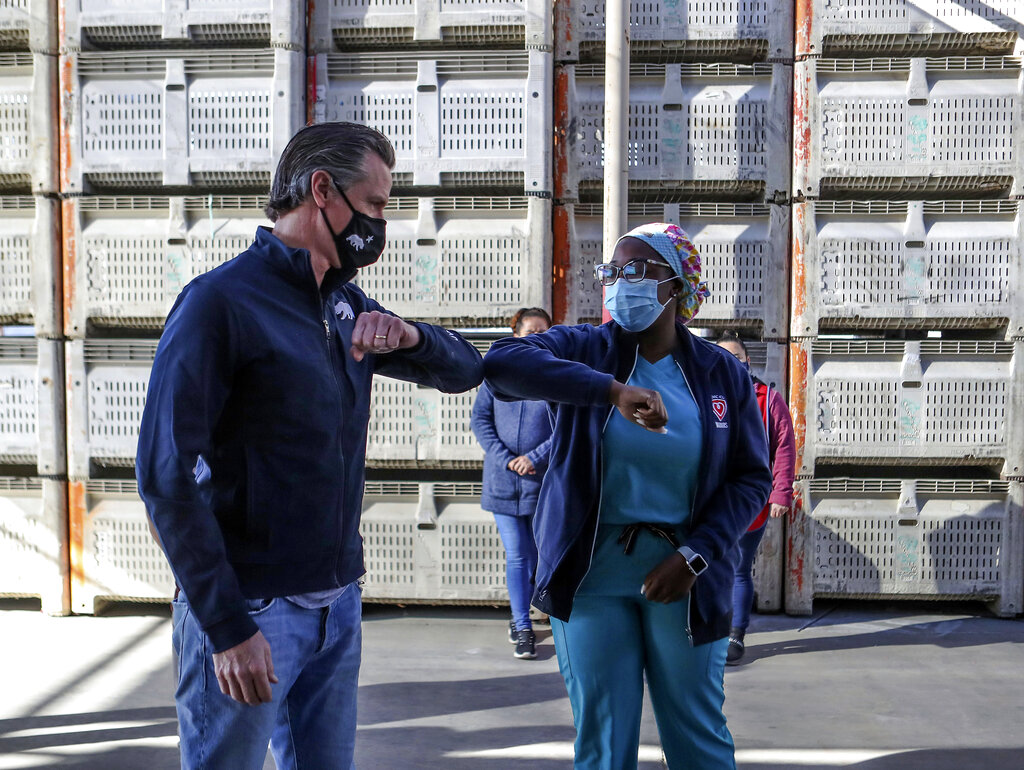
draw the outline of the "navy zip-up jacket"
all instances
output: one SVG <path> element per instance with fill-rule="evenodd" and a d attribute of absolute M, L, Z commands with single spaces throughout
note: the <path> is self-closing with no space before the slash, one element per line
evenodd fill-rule
<path fill-rule="evenodd" d="M 609 393 L 613 379 L 626 383 L 638 356 L 638 338 L 611 321 L 601 326 L 554 326 L 543 334 L 498 340 L 484 359 L 486 381 L 496 398 L 546 400 L 554 406 L 554 427 L 548 465 L 533 525 L 539 552 L 533 605 L 556 618 L 568 621 L 576 591 L 589 569 L 597 527 L 601 485 L 600 448 L 604 428 L 610 414 Z M 731 619 L 733 577 L 738 541 L 768 499 L 772 484 L 765 433 L 749 374 L 731 354 L 691 334 L 681 323 L 677 323 L 678 345 L 674 353 L 700 412 L 704 450 L 685 544 L 706 559 L 710 567 L 695 581 L 690 604 L 690 629 L 694 645 L 703 644 L 727 636 Z"/>
<path fill-rule="evenodd" d="M 451 392 L 464 392 L 482 381 L 482 364 L 478 352 L 457 333 L 417 322 L 422 342 L 415 348 L 355 361 L 349 351 L 356 315 L 383 308 L 354 285 L 341 283 L 339 271 L 329 269 L 318 289 L 307 250 L 288 247 L 262 227 L 250 248 L 229 262 L 193 280 L 181 293 L 170 313 L 154 361 L 140 433 L 136 468 L 139 490 L 178 583 L 216 652 L 238 645 L 259 630 L 247 611 L 246 598 L 268 598 L 324 590 L 349 584 L 364 573 L 359 525 L 363 490 L 365 451 L 372 376 L 377 373 Z"/>

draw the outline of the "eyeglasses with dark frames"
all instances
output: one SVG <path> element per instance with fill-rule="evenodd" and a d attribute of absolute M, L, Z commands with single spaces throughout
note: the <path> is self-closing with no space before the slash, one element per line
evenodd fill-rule
<path fill-rule="evenodd" d="M 629 283 L 637 283 L 645 279 L 648 264 L 671 269 L 667 263 L 650 259 L 634 259 L 620 267 L 611 263 L 602 263 L 593 265 L 595 278 L 604 286 L 609 286 L 615 283 L 620 276 Z"/>

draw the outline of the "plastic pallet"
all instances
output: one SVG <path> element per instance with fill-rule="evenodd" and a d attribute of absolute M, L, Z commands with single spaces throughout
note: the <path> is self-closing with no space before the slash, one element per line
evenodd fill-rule
<path fill-rule="evenodd" d="M 960 600 L 987 600 L 996 614 L 1009 617 L 1021 612 L 1024 581 L 1024 526 L 1021 519 L 1024 490 L 1021 483 L 977 480 L 819 479 L 798 482 L 800 506 L 790 518 L 786 610 L 792 614 L 810 614 L 814 597 Z"/>
<path fill-rule="evenodd" d="M 364 291 L 401 317 L 454 326 L 502 325 L 521 307 L 550 306 L 550 261 L 551 201 L 534 197 L 502 198 L 468 197 L 392 198 L 384 215 L 388 220 L 387 248 L 378 263 L 360 271 L 356 281 Z"/>
<path fill-rule="evenodd" d="M 788 317 L 786 299 L 788 281 L 790 208 L 785 206 L 753 204 L 690 203 L 674 204 L 651 203 L 630 203 L 627 221 L 630 228 L 649 222 L 675 222 L 690 235 L 702 256 L 703 279 L 709 283 L 710 295 L 691 323 L 692 327 L 738 327 L 747 329 L 764 338 L 780 339 L 787 337 Z M 602 204 L 565 204 L 567 233 L 558 234 L 569 243 L 570 261 L 567 316 L 570 322 L 598 322 L 602 313 L 602 291 L 593 274 L 593 265 L 602 262 Z"/>
<path fill-rule="evenodd" d="M 793 3 L 775 3 L 770 0 L 736 0 L 726 3 L 709 0 L 692 0 L 680 6 L 670 0 L 644 0 L 632 3 L 629 36 L 632 57 L 676 56 L 713 61 L 781 59 L 793 59 Z M 559 61 L 571 61 L 603 55 L 605 36 L 605 3 L 601 0 L 586 0 L 571 5 L 566 33 L 557 35 L 556 52 Z"/>
<path fill-rule="evenodd" d="M 15 597 L 40 597 L 43 611 L 49 614 L 64 614 L 70 610 L 70 598 L 67 588 L 68 571 L 66 482 L 36 478 L 0 477 L 0 592 L 0 596 Z"/>
<path fill-rule="evenodd" d="M 64 18 L 62 45 L 66 50 L 139 48 L 144 49 L 173 46 L 227 47 L 244 45 L 251 47 L 279 47 L 302 51 L 305 41 L 305 16 L 302 3 L 270 0 L 67 0 L 62 3 Z"/>
<path fill-rule="evenodd" d="M 531 195 L 550 198 L 552 146 L 552 54 L 532 49 L 528 51 L 384 53 L 316 55 L 315 80 L 310 87 L 314 122 L 345 120 L 373 125 L 387 135 L 395 147 L 397 163 L 393 173 L 395 187 L 457 188 L 461 193 L 472 187 L 516 187 Z"/>
<path fill-rule="evenodd" d="M 521 47 L 550 49 L 553 33 L 550 3 L 539 0 L 330 0 L 314 4 L 310 20 L 310 43 L 312 52 L 319 53 L 369 47 L 394 49 L 403 46 L 420 48 L 459 45 L 487 46 L 494 48 Z"/>
<path fill-rule="evenodd" d="M 805 435 L 802 456 L 798 458 L 797 475 L 810 476 L 818 466 L 831 464 L 988 466 L 1007 476 L 1020 476 L 1024 467 L 1024 359 L 1024 342 L 841 340 L 802 340 L 791 343 L 791 409 L 798 435 Z"/>
<path fill-rule="evenodd" d="M 171 306 L 185 285 L 194 277 L 220 265 L 250 247 L 258 226 L 269 224 L 262 210 L 265 199 L 261 196 L 208 195 L 183 197 L 82 197 L 64 201 L 65 243 L 65 269 L 71 284 L 69 308 L 65 320 L 65 333 L 70 337 L 83 337 L 91 326 L 160 329 Z"/>
<path fill-rule="evenodd" d="M 59 237 L 59 206 L 57 202 L 43 197 L 17 196 L 0 196 L 0 324 L 33 324 L 37 334 L 48 338 L 60 335 L 61 274 Z"/>
<path fill-rule="evenodd" d="M 28 51 L 55 55 L 58 49 L 56 0 L 7 0 L 0 5 L 0 49 Z"/>
<path fill-rule="evenodd" d="M 162 550 L 150 529 L 149 521 L 134 480 L 91 480 L 69 482 L 69 517 L 71 537 L 71 599 L 73 612 L 92 614 L 101 601 L 169 602 L 174 595 L 175 581 Z"/>
<path fill-rule="evenodd" d="M 629 177 L 631 187 L 698 194 L 721 199 L 751 199 L 763 201 L 789 197 L 790 167 L 782 159 L 790 157 L 791 128 L 792 65 L 775 64 L 630 64 L 629 148 Z M 568 65 L 567 111 L 571 119 L 567 142 L 568 165 L 564 199 L 578 199 L 583 190 L 598 191 L 603 183 L 604 64 Z"/>
<path fill-rule="evenodd" d="M 29 338 L 0 337 L 0 465 L 34 465 L 40 475 L 57 475 L 65 473 L 63 373 L 63 343 Z"/>
<path fill-rule="evenodd" d="M 960 0 L 853 0 L 838 3 L 833 0 L 808 0 L 808 12 L 797 28 L 796 51 L 797 56 L 816 55 L 866 56 L 879 54 L 968 53 L 979 51 L 1012 53 L 1024 31 L 1024 8 L 1018 0 L 986 0 L 982 2 L 964 2 Z"/>
<path fill-rule="evenodd" d="M 955 58 L 849 59 L 809 59 L 795 64 L 793 196 L 826 197 L 840 195 L 874 198 L 881 194 L 906 198 L 922 194 L 948 198 L 1006 193 L 1018 195 L 1024 166 L 1022 158 L 1022 59 L 1018 57 L 963 57 Z"/>
<path fill-rule="evenodd" d="M 1024 337 L 1024 309 L 1020 295 L 1024 261 L 1021 201 L 1009 200 L 988 201 L 888 202 L 806 202 L 793 205 L 794 275 L 803 279 L 794 286 L 792 336 L 814 336 L 825 330 L 897 328 L 902 329 L 1004 329 L 1008 337 Z"/>
<path fill-rule="evenodd" d="M 56 57 L 24 52 L 0 52 L 0 173 L 0 191 L 9 192 L 42 194 L 57 192 L 57 133 L 54 115 L 57 81 Z"/>
<path fill-rule="evenodd" d="M 198 188 L 268 188 L 278 157 L 293 134 L 304 124 L 304 54 L 279 48 L 272 50 L 242 50 L 88 53 L 62 55 L 62 87 L 68 107 L 62 114 L 62 193 L 96 192 L 109 189 Z"/>

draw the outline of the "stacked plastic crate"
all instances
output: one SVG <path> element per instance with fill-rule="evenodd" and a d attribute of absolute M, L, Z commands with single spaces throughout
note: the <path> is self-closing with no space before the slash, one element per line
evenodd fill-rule
<path fill-rule="evenodd" d="M 1021 305 L 1024 148 L 1023 6 L 1014 0 L 974 3 L 940 0 L 925 5 L 907 0 L 863 0 L 856 2 L 798 1 L 794 101 L 794 164 L 791 405 L 799 439 L 800 504 L 788 523 L 786 607 L 790 613 L 809 613 L 814 597 L 891 597 L 984 599 L 1002 616 L 1021 612 L 1024 559 L 1021 480 L 1024 469 L 1024 317 Z"/>
<path fill-rule="evenodd" d="M 466 329 L 504 328 L 514 312 L 524 306 L 550 307 L 552 25 L 549 0 L 334 0 L 312 5 L 309 28 L 309 116 L 312 121 L 349 120 L 373 126 L 391 138 L 397 157 L 391 201 L 387 209 L 388 247 L 380 262 L 360 272 L 359 285 L 386 307 L 404 317 Z M 375 379 L 367 451 L 369 472 L 362 524 L 367 568 L 364 598 L 374 601 L 500 601 L 506 599 L 503 551 L 491 516 L 479 509 L 481 451 L 469 429 L 474 393 L 448 395 L 385 378 Z M 495 334 L 473 337 L 483 353 Z"/>
<path fill-rule="evenodd" d="M 698 0 L 681 5 L 658 0 L 632 4 L 630 29 L 629 144 L 629 227 L 652 221 L 676 222 L 688 232 L 701 252 L 711 296 L 690 326 L 711 337 L 726 328 L 737 329 L 749 340 L 753 369 L 762 379 L 785 392 L 788 322 L 787 291 L 788 276 L 792 61 L 792 6 L 765 0 L 742 0 L 732 3 Z M 602 261 L 603 142 L 605 5 L 601 2 L 556 4 L 556 127 L 554 239 L 556 316 L 567 323 L 601 322 L 602 290 L 594 279 L 592 265 Z M 772 521 L 755 568 L 757 603 L 762 610 L 778 610 L 782 601 L 781 521 Z"/>
<path fill-rule="evenodd" d="M 0 2 L 0 303 L 0 387 L 0 596 L 38 596 L 46 613 L 58 614 L 69 610 L 67 562 L 66 474 L 63 413 L 59 223 L 56 164 L 57 140 L 54 112 L 57 93 L 57 46 L 55 5 L 47 0 Z"/>
<path fill-rule="evenodd" d="M 91 613 L 98 599 L 166 600 L 173 593 L 173 579 L 151 532 L 135 487 L 133 467 L 139 425 L 157 338 L 172 302 L 189 279 L 216 266 L 246 248 L 265 218 L 261 210 L 278 154 L 305 118 L 305 16 L 297 4 L 284 0 L 103 0 L 60 0 L 60 191 L 62 202 L 68 468 L 72 610 Z"/>

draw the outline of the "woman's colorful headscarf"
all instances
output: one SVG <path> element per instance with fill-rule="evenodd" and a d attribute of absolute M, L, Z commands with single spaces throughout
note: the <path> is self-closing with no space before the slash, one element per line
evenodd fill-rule
<path fill-rule="evenodd" d="M 635 228 L 620 238 L 619 242 L 625 238 L 637 238 L 653 248 L 669 265 L 676 274 L 687 284 L 688 293 L 679 299 L 678 315 L 685 323 L 694 317 L 709 294 L 706 282 L 701 281 L 701 256 L 688 236 L 679 226 L 669 223 L 648 223 Z"/>

